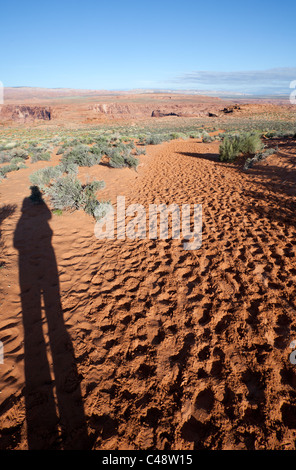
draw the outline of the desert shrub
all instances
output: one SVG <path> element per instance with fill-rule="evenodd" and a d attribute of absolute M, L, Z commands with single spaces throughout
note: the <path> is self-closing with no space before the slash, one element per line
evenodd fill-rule
<path fill-rule="evenodd" d="M 31 157 L 31 163 L 34 163 L 38 161 L 50 161 L 51 157 L 50 153 L 48 152 L 44 152 L 44 151 L 41 147 L 41 149 L 36 148 L 34 152 L 32 152 Z"/>
<path fill-rule="evenodd" d="M 5 178 L 7 173 L 21 169 L 26 168 L 26 166 L 21 159 L 21 162 L 16 162 L 18 161 L 12 162 L 8 165 L 6 165 L 0 168 L 0 175 L 1 179 Z"/>
<path fill-rule="evenodd" d="M 139 160 L 133 156 L 131 154 L 129 157 L 128 155 L 125 159 L 126 164 L 131 168 L 137 169 L 139 162 Z"/>
<path fill-rule="evenodd" d="M 191 132 L 189 135 L 190 138 L 194 138 L 198 139 L 201 138 L 201 133 L 199 132 Z"/>
<path fill-rule="evenodd" d="M 97 207 L 99 203 L 98 202 L 96 198 L 96 193 L 99 189 L 103 189 L 105 185 L 106 184 L 102 181 L 94 181 L 90 183 L 89 183 L 84 186 L 83 192 L 81 200 L 81 206 L 85 211 L 87 213 L 93 216 L 94 216 Z"/>
<path fill-rule="evenodd" d="M 57 166 L 61 169 L 61 173 L 66 173 L 73 176 L 78 174 L 78 168 L 79 168 L 77 164 L 70 161 L 61 161 L 61 163 Z"/>
<path fill-rule="evenodd" d="M 99 202 L 94 210 L 93 215 L 94 216 L 96 220 L 98 220 L 105 216 L 112 208 L 112 206 L 111 202 L 107 201 L 102 201 L 104 202 Z"/>
<path fill-rule="evenodd" d="M 208 133 L 206 136 L 205 134 L 202 138 L 202 142 L 205 143 L 209 143 L 214 141 L 215 139 L 214 137 L 209 135 Z"/>
<path fill-rule="evenodd" d="M 66 147 L 61 146 L 61 148 L 60 146 L 56 152 L 56 155 L 61 155 L 65 152 L 66 148 Z"/>
<path fill-rule="evenodd" d="M 70 209 L 74 210 L 81 209 L 85 210 L 89 214 L 94 215 L 94 211 L 99 203 L 96 198 L 96 191 L 104 187 L 104 181 L 94 181 L 85 185 L 84 185 L 77 179 L 73 176 L 67 175 L 58 178 L 52 182 L 51 186 L 45 189 L 46 196 L 48 195 L 55 210 L 61 210 Z"/>
<path fill-rule="evenodd" d="M 244 154 L 254 154 L 261 150 L 263 146 L 260 137 L 258 133 L 247 133 L 240 136 L 239 137 L 239 144 L 240 152 Z"/>
<path fill-rule="evenodd" d="M 220 161 L 232 161 L 238 156 L 239 152 L 239 147 L 238 149 L 237 141 L 229 137 L 225 137 L 219 149 L 220 159 Z"/>
<path fill-rule="evenodd" d="M 109 166 L 113 168 L 122 168 L 128 166 L 128 167 L 136 169 L 138 165 L 138 159 L 131 155 L 131 149 L 128 147 L 124 145 L 116 148 L 110 148 L 106 154 L 109 158 Z"/>
<path fill-rule="evenodd" d="M 274 138 L 277 134 L 277 132 L 275 131 L 269 131 L 265 133 L 264 134 L 265 137 L 270 139 Z"/>
<path fill-rule="evenodd" d="M 124 156 L 119 152 L 113 152 L 110 157 L 109 164 L 112 168 L 121 168 L 126 166 L 126 161 Z"/>
<path fill-rule="evenodd" d="M 71 163 L 72 164 L 76 164 L 79 166 L 83 166 L 90 167 L 99 163 L 101 159 L 101 156 L 91 151 L 91 150 L 88 146 L 83 144 L 79 144 L 74 147 L 62 157 L 62 163 L 67 164 Z"/>
<path fill-rule="evenodd" d="M 49 196 L 54 209 L 61 209 L 59 210 L 68 209 L 79 209 L 81 201 L 82 185 L 80 181 L 72 176 L 68 175 L 63 177 L 62 176 L 53 181 L 52 185 L 48 188 L 45 189 L 45 194 Z"/>
<path fill-rule="evenodd" d="M 24 168 L 23 163 L 24 165 L 24 161 L 23 158 L 17 157 L 13 157 L 10 162 L 12 164 L 16 164 Z"/>
<path fill-rule="evenodd" d="M 240 154 L 247 154 L 251 155 L 257 152 L 262 149 L 262 143 L 260 137 L 258 133 L 242 133 L 244 134 L 227 135 L 224 137 L 219 149 L 220 157 L 220 161 L 232 161 Z"/>
<path fill-rule="evenodd" d="M 60 166 L 55 166 L 57 167 L 48 167 L 41 169 L 37 170 L 30 175 L 30 180 L 32 184 L 38 186 L 42 189 L 46 186 L 51 182 L 51 180 L 55 179 L 60 176 L 61 176 L 64 171 L 63 170 Z"/>
<path fill-rule="evenodd" d="M 19 148 L 15 148 L 15 149 L 3 151 L 0 151 L 0 163 L 4 163 L 12 161 L 12 159 L 17 158 L 24 160 L 28 158 L 28 153 L 26 150 Z"/>
<path fill-rule="evenodd" d="M 137 147 L 135 151 L 135 153 L 137 156 L 141 155 L 145 155 L 146 153 L 146 148 L 144 147 Z"/>
<path fill-rule="evenodd" d="M 181 139 L 186 139 L 187 137 L 187 135 L 181 132 L 174 132 L 169 134 L 170 140 Z"/>
<path fill-rule="evenodd" d="M 154 134 L 154 135 L 147 136 L 145 142 L 148 145 L 157 145 L 169 140 L 171 139 L 166 136 L 158 134 Z"/>
<path fill-rule="evenodd" d="M 63 211 L 59 209 L 56 209 L 52 211 L 53 213 L 54 214 L 58 216 L 61 216 L 63 213 Z"/>
<path fill-rule="evenodd" d="M 19 158 L 23 160 L 25 160 L 27 159 L 29 155 L 27 151 L 25 149 L 21 148 L 16 148 L 10 151 L 11 158 Z"/>
<path fill-rule="evenodd" d="M 12 149 L 17 146 L 17 143 L 15 142 L 8 142 L 10 143 L 6 143 L 4 146 L 4 148 L 8 150 L 11 149 Z"/>
<path fill-rule="evenodd" d="M 142 135 L 138 135 L 138 144 L 140 145 L 144 145 L 146 142 L 146 136 L 141 134 Z"/>
<path fill-rule="evenodd" d="M 102 156 L 105 152 L 104 153 L 105 147 L 105 145 L 101 145 L 95 144 L 90 150 L 92 154 L 96 155 L 97 156 L 98 163 L 100 162 L 101 158 L 98 158 L 98 157 L 102 157 Z"/>
<path fill-rule="evenodd" d="M 130 149 L 134 149 L 135 148 L 135 144 L 133 140 L 131 140 L 126 143 L 125 144 L 126 147 Z"/>
<path fill-rule="evenodd" d="M 4 151 L 0 151 L 0 163 L 7 163 L 11 160 L 11 156 L 8 152 Z"/>

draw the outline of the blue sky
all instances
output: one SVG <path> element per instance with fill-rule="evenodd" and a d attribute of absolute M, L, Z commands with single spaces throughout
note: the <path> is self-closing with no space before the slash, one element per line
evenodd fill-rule
<path fill-rule="evenodd" d="M 244 2 L 232 1 L 170 1 L 164 0 L 144 2 L 110 0 L 106 2 L 87 0 L 83 1 L 65 0 L 40 3 L 34 0 L 12 1 L 1 6 L 0 50 L 0 80 L 6 86 L 30 86 L 96 89 L 169 88 L 180 89 L 251 91 L 285 91 L 289 94 L 289 82 L 296 79 L 295 45 L 296 41 L 296 2 L 284 0 L 280 2 L 260 0 Z"/>

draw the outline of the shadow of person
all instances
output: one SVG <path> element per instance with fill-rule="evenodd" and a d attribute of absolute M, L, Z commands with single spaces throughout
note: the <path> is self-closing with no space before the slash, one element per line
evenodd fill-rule
<path fill-rule="evenodd" d="M 23 202 L 22 213 L 17 225 L 14 236 L 14 246 L 19 252 L 19 277 L 24 330 L 25 390 L 25 399 L 28 449 L 87 449 L 89 444 L 79 379 L 76 367 L 73 347 L 64 323 L 60 298 L 58 273 L 55 255 L 51 242 L 52 232 L 48 222 L 51 217 L 51 213 L 47 206 L 42 200 L 35 188 L 30 198 L 25 198 Z"/>

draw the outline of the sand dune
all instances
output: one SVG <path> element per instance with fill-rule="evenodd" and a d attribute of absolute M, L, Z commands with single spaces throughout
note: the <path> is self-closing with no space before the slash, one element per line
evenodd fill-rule
<path fill-rule="evenodd" d="M 30 169 L 12 173 L 1 184 L 1 239 L 6 267 L 0 270 L 1 288 L 1 338 L 5 346 L 5 362 L 1 367 L 0 419 L 1 448 L 31 448 L 160 449 L 287 449 L 295 447 L 296 425 L 296 368 L 289 362 L 290 344 L 296 337 L 295 283 L 296 279 L 295 170 L 295 140 L 280 145 L 278 153 L 243 173 L 241 163 L 227 164 L 218 161 L 218 143 L 207 144 L 192 140 L 171 142 L 147 148 L 147 155 L 142 157 L 138 173 L 128 169 L 114 170 L 102 166 L 80 171 L 81 177 L 97 176 L 107 181 L 103 196 L 115 202 L 117 195 L 126 195 L 127 204 L 139 203 L 147 207 L 149 203 L 201 203 L 203 207 L 203 245 L 198 251 L 185 251 L 181 240 L 97 240 L 93 235 L 94 221 L 83 212 L 68 213 L 60 217 L 47 212 L 46 207 L 32 207 L 23 202 L 28 195 L 28 175 L 32 170 L 50 164 L 43 162 L 33 164 Z M 22 256 L 30 268 L 19 276 Z M 48 427 L 38 419 L 47 412 Z M 42 332 L 47 340 L 43 345 Z"/>

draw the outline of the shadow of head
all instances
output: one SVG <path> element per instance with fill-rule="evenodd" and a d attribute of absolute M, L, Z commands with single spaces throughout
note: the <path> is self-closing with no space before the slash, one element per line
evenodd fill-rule
<path fill-rule="evenodd" d="M 26 215 L 30 216 L 36 216 L 41 217 L 43 221 L 51 219 L 52 215 L 50 210 L 47 205 L 43 199 L 42 194 L 38 186 L 31 186 L 31 195 L 23 200 L 22 209 L 21 207 L 22 216 Z"/>

